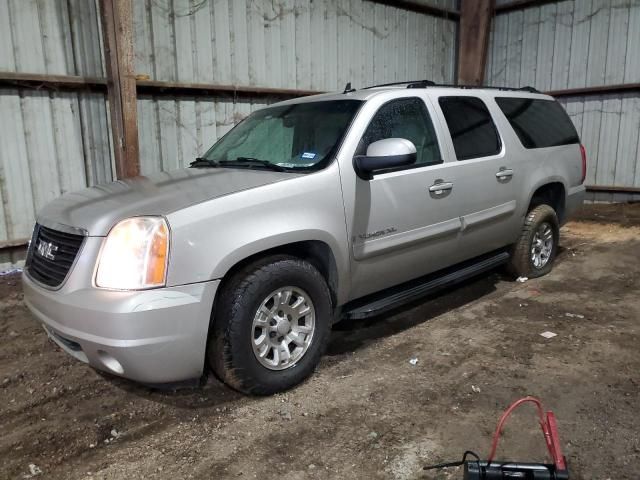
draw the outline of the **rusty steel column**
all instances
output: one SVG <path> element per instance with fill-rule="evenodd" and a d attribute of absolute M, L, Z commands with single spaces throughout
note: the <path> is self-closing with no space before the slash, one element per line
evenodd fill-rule
<path fill-rule="evenodd" d="M 484 75 L 489 39 L 491 23 L 494 9 L 494 0 L 462 0 L 460 13 L 458 55 L 458 84 L 465 85 L 480 86 L 484 80 Z"/>
<path fill-rule="evenodd" d="M 136 176 L 140 174 L 137 116 L 137 100 L 132 20 L 133 16 L 131 0 L 100 0 L 100 12 L 106 69 L 107 77 L 107 94 L 109 105 L 116 171 L 116 175 L 118 179 Z"/>

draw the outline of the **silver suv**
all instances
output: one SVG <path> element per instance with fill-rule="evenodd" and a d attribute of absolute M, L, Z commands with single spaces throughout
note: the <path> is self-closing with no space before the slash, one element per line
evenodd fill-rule
<path fill-rule="evenodd" d="M 375 315 L 502 264 L 515 276 L 535 277 L 549 273 L 557 251 L 560 227 L 584 200 L 585 155 L 573 124 L 554 98 L 526 89 L 441 87 L 423 80 L 296 99 L 276 104 L 251 114 L 184 170 L 122 180 L 64 195 L 46 206 L 38 215 L 23 276 L 25 301 L 52 339 L 66 352 L 96 368 L 149 384 L 171 383 L 201 377 L 208 366 L 227 384 L 245 393 L 268 394 L 290 388 L 312 373 L 327 345 L 332 322 Z"/>

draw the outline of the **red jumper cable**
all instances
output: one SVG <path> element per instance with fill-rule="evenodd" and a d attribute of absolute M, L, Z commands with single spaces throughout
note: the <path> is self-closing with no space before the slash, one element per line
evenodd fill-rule
<path fill-rule="evenodd" d="M 544 415 L 541 401 L 535 397 L 527 396 L 516 401 L 505 410 L 498 423 L 493 439 L 490 453 L 487 462 L 490 464 L 494 459 L 500 437 L 504 424 L 513 411 L 518 407 L 527 402 L 535 403 L 538 412 L 539 420 L 548 450 L 555 466 L 558 471 L 566 471 L 566 460 L 562 454 L 555 416 L 551 410 L 546 413 L 546 420 Z"/>
<path fill-rule="evenodd" d="M 545 416 L 541 401 L 534 397 L 528 396 L 518 400 L 509 406 L 501 416 L 493 437 L 490 453 L 486 461 L 481 461 L 476 454 L 470 451 L 465 452 L 462 461 L 441 464 L 423 468 L 426 470 L 437 469 L 464 465 L 464 480 L 487 480 L 515 478 L 538 480 L 568 480 L 569 475 L 565 458 L 562 453 L 555 416 L 552 411 L 547 411 Z M 527 402 L 535 404 L 547 448 L 554 464 L 545 464 L 514 462 L 498 462 L 494 460 L 502 430 L 507 419 L 516 408 Z M 468 455 L 476 458 L 474 460 L 467 460 Z"/>

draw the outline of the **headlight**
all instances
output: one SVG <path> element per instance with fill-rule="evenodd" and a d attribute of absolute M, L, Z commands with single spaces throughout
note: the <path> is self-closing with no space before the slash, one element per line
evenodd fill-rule
<path fill-rule="evenodd" d="M 166 221 L 160 217 L 134 217 L 120 222 L 110 231 L 106 239 L 100 255 L 95 283 L 100 287 L 126 290 L 151 288 L 165 285 L 169 244 L 169 231 Z"/>

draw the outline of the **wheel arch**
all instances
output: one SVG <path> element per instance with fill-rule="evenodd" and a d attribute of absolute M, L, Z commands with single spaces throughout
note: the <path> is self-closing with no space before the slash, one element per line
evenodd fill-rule
<path fill-rule="evenodd" d="M 566 200 L 567 190 L 562 178 L 550 178 L 539 182 L 531 190 L 525 215 L 533 208 L 541 204 L 547 204 L 554 209 L 561 225 L 564 223 L 566 215 Z"/>
<path fill-rule="evenodd" d="M 234 274 L 251 264 L 271 256 L 286 255 L 308 261 L 319 271 L 326 281 L 331 293 L 331 299 L 334 306 L 339 305 L 344 297 L 344 289 L 346 285 L 345 272 L 340 269 L 340 258 L 336 258 L 335 249 L 325 240 L 321 240 L 313 236 L 307 236 L 300 240 L 292 239 L 290 233 L 284 238 L 263 239 L 258 242 L 243 245 L 226 257 L 217 267 L 213 277 L 222 279 L 219 291 Z"/>

